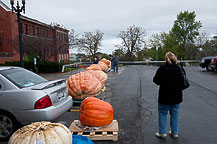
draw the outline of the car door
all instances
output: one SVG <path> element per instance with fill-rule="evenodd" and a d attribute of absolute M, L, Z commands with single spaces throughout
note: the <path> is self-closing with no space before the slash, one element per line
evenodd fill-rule
<path fill-rule="evenodd" d="M 0 98 L 2 94 L 5 89 L 5 85 L 1 79 L 0 80 Z M 0 76 L 0 78 L 1 78 L 1 77 Z"/>

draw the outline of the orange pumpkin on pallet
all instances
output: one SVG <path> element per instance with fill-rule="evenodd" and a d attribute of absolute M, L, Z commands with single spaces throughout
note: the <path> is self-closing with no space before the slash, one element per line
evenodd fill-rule
<path fill-rule="evenodd" d="M 113 109 L 112 105 L 107 102 L 106 102 L 94 97 L 89 97 L 85 99 L 84 99 L 81 104 L 79 116 L 80 121 L 83 126 L 98 127 L 102 126 L 106 126 L 112 123 L 113 119 Z"/>
<path fill-rule="evenodd" d="M 111 68 L 111 61 L 107 60 L 104 58 L 99 61 L 106 63 L 105 64 L 109 67 L 107 68 Z"/>
<path fill-rule="evenodd" d="M 80 73 L 72 75 L 67 79 L 66 84 L 68 88 L 69 94 L 70 95 L 72 96 L 74 100 L 82 100 L 87 97 L 90 96 L 98 96 L 100 93 L 102 86 L 100 81 L 94 76 L 90 73 L 80 72 Z"/>
<path fill-rule="evenodd" d="M 105 84 L 105 80 L 104 77 L 97 71 L 89 70 L 84 72 L 88 72 L 92 74 L 101 82 L 102 87 L 103 89 Z"/>
<path fill-rule="evenodd" d="M 93 64 L 86 68 L 86 70 L 88 70 L 101 71 L 102 69 L 103 68 L 99 65 L 97 64 Z"/>

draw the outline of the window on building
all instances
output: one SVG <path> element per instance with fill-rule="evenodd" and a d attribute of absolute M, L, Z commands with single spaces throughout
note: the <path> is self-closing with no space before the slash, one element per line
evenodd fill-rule
<path fill-rule="evenodd" d="M 68 42 L 68 37 L 66 33 L 65 36 L 65 42 Z"/>
<path fill-rule="evenodd" d="M 57 37 L 58 41 L 60 38 L 60 34 L 61 33 L 57 32 Z"/>
<path fill-rule="evenodd" d="M 28 26 L 29 25 L 25 24 L 25 34 L 28 34 Z"/>
<path fill-rule="evenodd" d="M 37 36 L 40 36 L 39 27 L 37 27 Z"/>
<path fill-rule="evenodd" d="M 45 37 L 45 29 L 42 29 L 42 36 Z"/>
<path fill-rule="evenodd" d="M 63 40 L 63 33 L 61 33 L 61 40 Z"/>
<path fill-rule="evenodd" d="M 48 30 L 45 30 L 45 36 L 48 37 Z"/>
<path fill-rule="evenodd" d="M 58 33 L 59 37 L 59 40 L 61 40 L 61 33 Z"/>
<path fill-rule="evenodd" d="M 35 28 L 36 27 L 32 26 L 32 34 L 35 35 Z"/>

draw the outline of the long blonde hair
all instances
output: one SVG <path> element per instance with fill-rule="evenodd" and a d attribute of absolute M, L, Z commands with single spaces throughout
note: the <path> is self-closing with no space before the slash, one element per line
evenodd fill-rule
<path fill-rule="evenodd" d="M 165 56 L 166 63 L 167 62 L 170 64 L 172 64 L 174 61 L 177 65 L 177 59 L 175 55 L 171 52 L 167 52 Z"/>

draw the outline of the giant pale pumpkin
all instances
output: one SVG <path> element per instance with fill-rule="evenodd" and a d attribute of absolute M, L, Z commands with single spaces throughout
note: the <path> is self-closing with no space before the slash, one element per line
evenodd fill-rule
<path fill-rule="evenodd" d="M 101 83 L 93 74 L 85 72 L 80 72 L 80 73 L 72 75 L 67 79 L 66 84 L 68 88 L 69 94 L 70 95 L 72 96 L 74 100 L 82 100 L 87 97 L 90 96 L 98 96 L 102 87 Z"/>
<path fill-rule="evenodd" d="M 72 135 L 69 129 L 65 126 L 59 123 L 55 123 L 47 122 L 43 121 L 45 122 L 36 122 L 29 125 L 27 125 L 19 129 L 11 136 L 9 141 L 8 144 L 72 144 Z"/>
<path fill-rule="evenodd" d="M 106 126 L 112 123 L 113 119 L 113 109 L 112 105 L 107 102 L 106 102 L 94 97 L 89 97 L 85 99 L 84 99 L 81 104 L 79 116 L 80 121 L 83 126 L 97 127 L 102 126 Z"/>
<path fill-rule="evenodd" d="M 88 70 L 101 71 L 102 70 L 102 66 L 101 66 L 98 64 L 93 64 L 86 68 L 86 70 Z"/>
<path fill-rule="evenodd" d="M 94 75 L 92 76 L 95 76 L 101 83 L 103 89 L 105 84 L 105 80 L 103 76 L 104 75 L 101 75 L 98 71 L 88 70 L 89 71 L 84 71 L 92 74 Z"/>
<path fill-rule="evenodd" d="M 111 68 L 111 61 L 107 60 L 104 58 L 99 61 L 106 63 L 105 64 L 109 67 L 107 68 Z"/>

